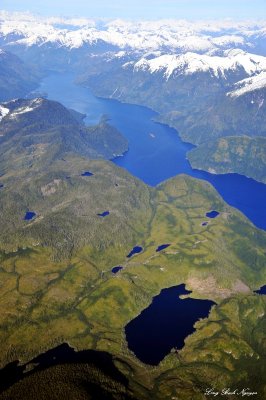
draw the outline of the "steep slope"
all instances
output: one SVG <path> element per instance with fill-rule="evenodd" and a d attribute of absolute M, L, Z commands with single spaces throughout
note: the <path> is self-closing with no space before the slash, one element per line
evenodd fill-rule
<path fill-rule="evenodd" d="M 37 86 L 38 80 L 36 73 L 30 68 L 23 63 L 18 57 L 11 53 L 0 49 L 0 101 L 4 101 L 9 100 L 15 97 L 22 97 Z"/>

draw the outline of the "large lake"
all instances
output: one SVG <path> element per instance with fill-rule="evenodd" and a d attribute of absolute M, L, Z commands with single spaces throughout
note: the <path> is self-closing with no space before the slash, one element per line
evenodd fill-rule
<path fill-rule="evenodd" d="M 135 318 L 126 325 L 125 331 L 129 349 L 143 362 L 152 365 L 158 365 L 166 355 L 170 353 L 171 349 L 181 350 L 184 345 L 185 338 L 195 331 L 194 325 L 197 320 L 208 317 L 211 307 L 215 304 L 214 301 L 189 298 L 181 299 L 180 296 L 193 293 L 185 289 L 185 284 L 164 289 L 158 295 L 154 297 L 152 303 Z"/>
<path fill-rule="evenodd" d="M 53 73 L 43 80 L 39 90 L 46 93 L 49 99 L 59 101 L 67 107 L 72 108 L 87 115 L 85 122 L 89 124 L 97 123 L 103 114 L 107 114 L 110 119 L 110 123 L 119 129 L 129 141 L 129 151 L 122 157 L 117 158 L 114 162 L 148 184 L 154 186 L 167 179 L 178 174 L 184 173 L 197 178 L 206 180 L 212 184 L 228 204 L 240 210 L 259 228 L 266 229 L 266 185 L 257 182 L 252 179 L 236 174 L 215 175 L 192 169 L 185 155 L 193 146 L 182 141 L 175 130 L 167 126 L 153 121 L 156 113 L 145 107 L 121 103 L 115 100 L 96 98 L 88 89 L 75 85 L 73 74 L 57 74 Z"/>

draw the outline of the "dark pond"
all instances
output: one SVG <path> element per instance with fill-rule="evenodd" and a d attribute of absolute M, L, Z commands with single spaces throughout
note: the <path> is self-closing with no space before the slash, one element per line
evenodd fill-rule
<path fill-rule="evenodd" d="M 112 269 L 112 273 L 116 274 L 117 273 L 124 268 L 121 266 L 117 266 L 113 268 Z"/>
<path fill-rule="evenodd" d="M 206 213 L 206 217 L 211 218 L 212 218 L 212 219 L 217 217 L 220 213 L 214 210 Z"/>
<path fill-rule="evenodd" d="M 159 252 L 169 247 L 171 245 L 169 244 L 163 244 L 159 246 L 158 247 L 156 250 L 156 252 Z"/>
<path fill-rule="evenodd" d="M 4 185 L 2 184 L 0 184 L 0 189 L 4 187 Z"/>
<path fill-rule="evenodd" d="M 127 256 L 127 258 L 131 258 L 133 255 L 141 253 L 143 250 L 143 248 L 139 246 L 135 246 Z"/>
<path fill-rule="evenodd" d="M 96 214 L 101 217 L 105 217 L 111 214 L 110 213 L 109 211 L 104 211 L 106 212 Z"/>
<path fill-rule="evenodd" d="M 259 290 L 257 290 L 253 292 L 261 295 L 266 295 L 266 285 L 262 286 Z"/>
<path fill-rule="evenodd" d="M 37 371 L 43 370 L 55 365 L 64 364 L 75 364 L 84 363 L 92 364 L 101 369 L 107 376 L 111 376 L 124 384 L 127 384 L 127 380 L 116 368 L 113 363 L 111 355 L 105 352 L 86 350 L 77 352 L 67 344 L 63 344 L 42 354 L 33 359 L 28 363 L 21 365 L 16 361 L 9 364 L 0 370 L 0 393 L 25 377 L 33 374 Z M 27 366 L 34 364 L 33 370 L 28 370 Z"/>
<path fill-rule="evenodd" d="M 200 225 L 205 226 L 209 225 L 208 224 L 208 222 L 204 222 Z"/>
<path fill-rule="evenodd" d="M 92 176 L 93 176 L 93 173 L 89 172 L 90 171 L 86 171 L 82 173 L 81 176 L 87 177 Z"/>
<path fill-rule="evenodd" d="M 103 114 L 108 115 L 112 124 L 125 135 L 129 142 L 129 150 L 125 155 L 114 160 L 116 164 L 126 169 L 135 176 L 141 179 L 148 184 L 153 186 L 175 175 L 184 173 L 200 179 L 206 180 L 213 185 L 227 203 L 239 209 L 256 225 L 261 228 L 266 229 L 266 185 L 257 182 L 247 177 L 236 174 L 215 175 L 205 172 L 192 169 L 186 157 L 187 152 L 195 146 L 183 142 L 175 130 L 165 125 L 154 122 L 153 119 L 157 114 L 148 108 L 139 106 L 121 103 L 117 101 L 97 98 L 87 89 L 74 84 L 74 74 L 57 74 L 53 73 L 43 80 L 39 90 L 48 94 L 49 99 L 60 101 L 64 105 L 87 115 L 85 122 L 89 124 L 94 124 L 98 122 Z"/>
<path fill-rule="evenodd" d="M 24 217 L 24 220 L 33 220 L 31 219 L 35 218 L 36 214 L 35 212 L 27 211 Z"/>
<path fill-rule="evenodd" d="M 125 331 L 129 349 L 132 350 L 138 359 L 147 364 L 154 365 L 158 365 L 168 353 L 169 354 L 172 348 L 181 349 L 184 345 L 184 341 L 186 337 L 195 331 L 194 325 L 197 320 L 208 316 L 211 308 L 215 303 L 209 300 L 201 300 L 188 298 L 184 299 L 180 299 L 180 295 L 192 293 L 185 289 L 185 284 L 162 290 L 158 296 L 154 297 L 151 305 L 147 308 L 138 316 L 125 327 Z"/>

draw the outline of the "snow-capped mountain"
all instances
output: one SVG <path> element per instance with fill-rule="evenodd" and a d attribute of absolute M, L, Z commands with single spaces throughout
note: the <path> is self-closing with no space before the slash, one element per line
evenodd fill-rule
<path fill-rule="evenodd" d="M 227 73 L 241 70 L 248 76 L 259 73 L 262 71 L 266 71 L 266 57 L 254 55 L 238 49 L 228 51 L 225 51 L 223 57 L 204 55 L 188 52 L 186 54 L 176 55 L 164 55 L 150 59 L 143 58 L 135 63 L 131 62 L 124 64 L 123 68 L 132 68 L 133 66 L 134 71 L 147 71 L 151 74 L 161 72 L 167 80 L 171 75 L 182 75 L 180 74 L 190 75 L 199 72 L 208 72 L 219 79 L 219 77 L 226 78 Z"/>
<path fill-rule="evenodd" d="M 75 49 L 87 45 L 92 45 L 102 41 L 110 45 L 119 47 L 121 49 L 130 49 L 136 51 L 154 51 L 159 50 L 182 53 L 189 51 L 199 53 L 214 52 L 231 48 L 254 49 L 261 38 L 265 37 L 266 23 L 221 21 L 206 22 L 191 22 L 180 20 L 168 20 L 131 22 L 122 20 L 108 21 L 95 21 L 84 18 L 79 19 L 47 18 L 35 17 L 29 14 L 0 12 L 0 40 L 6 45 L 41 46 L 48 43 L 55 46 L 70 49 Z"/>

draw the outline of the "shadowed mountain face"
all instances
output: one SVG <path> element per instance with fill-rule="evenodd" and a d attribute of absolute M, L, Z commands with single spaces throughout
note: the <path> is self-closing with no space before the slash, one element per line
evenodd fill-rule
<path fill-rule="evenodd" d="M 33 68 L 28 66 L 15 55 L 9 52 L 0 49 L 0 101 L 6 101 L 11 99 L 15 97 L 24 96 L 31 90 L 35 88 L 38 84 L 38 80 L 37 75 Z"/>

